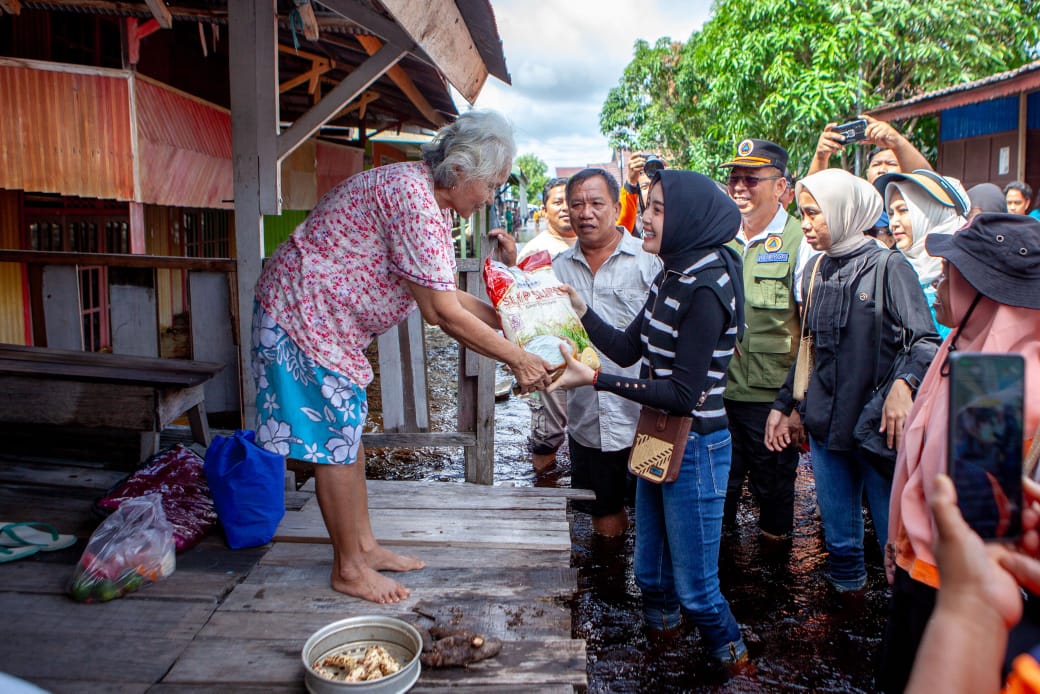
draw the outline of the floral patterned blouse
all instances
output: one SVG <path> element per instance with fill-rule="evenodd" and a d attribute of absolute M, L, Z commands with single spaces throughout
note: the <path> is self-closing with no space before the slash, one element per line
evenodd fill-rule
<path fill-rule="evenodd" d="M 256 299 L 304 352 L 321 365 L 350 378 L 359 386 L 368 386 L 374 374 L 363 352 L 375 337 L 402 321 L 417 307 L 405 284 L 406 280 L 437 291 L 455 291 L 455 267 L 450 211 L 440 209 L 435 200 L 432 172 L 425 162 L 404 162 L 371 169 L 352 176 L 329 191 L 295 231 L 266 262 L 256 287 Z"/>

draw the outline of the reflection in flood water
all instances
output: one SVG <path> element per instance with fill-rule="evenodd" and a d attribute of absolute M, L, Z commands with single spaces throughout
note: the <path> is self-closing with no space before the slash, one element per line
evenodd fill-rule
<path fill-rule="evenodd" d="M 800 461 L 796 492 L 795 527 L 789 551 L 760 544 L 755 528 L 755 515 L 747 492 L 739 512 L 740 529 L 723 534 L 720 563 L 721 586 L 743 631 L 758 672 L 726 681 L 706 668 L 705 654 L 693 629 L 664 652 L 655 652 L 643 634 L 640 597 L 632 575 L 633 530 L 611 542 L 593 535 L 588 515 L 573 514 L 573 563 L 579 573 L 579 589 L 573 605 L 573 635 L 587 641 L 589 692 L 870 692 L 883 629 L 887 590 L 876 540 L 868 522 L 867 557 L 870 576 L 865 594 L 858 600 L 841 602 L 822 577 L 825 559 L 820 524 L 815 517 L 814 485 L 807 457 Z M 513 397 L 496 405 L 495 484 L 500 485 L 566 487 L 571 481 L 566 447 L 560 452 L 556 468 L 537 477 L 531 469 L 525 444 L 529 425 L 529 408 L 521 398 Z M 458 449 L 370 450 L 367 470 L 370 478 L 457 481 L 463 480 L 463 455 Z M 456 346 L 436 329 L 426 328 L 433 430 L 453 430 L 455 423 Z M 368 389 L 374 429 L 378 429 L 378 386 Z"/>

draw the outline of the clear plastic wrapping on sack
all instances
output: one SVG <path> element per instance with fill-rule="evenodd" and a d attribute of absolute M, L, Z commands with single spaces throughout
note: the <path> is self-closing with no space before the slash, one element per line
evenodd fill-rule
<path fill-rule="evenodd" d="M 117 485 L 95 504 L 96 511 L 104 516 L 118 509 L 126 500 L 161 492 L 165 516 L 173 529 L 177 552 L 181 553 L 199 543 L 217 522 L 217 515 L 204 471 L 204 460 L 192 450 L 178 444 L 153 456 L 143 466 Z"/>
<path fill-rule="evenodd" d="M 164 513 L 161 494 L 151 494 L 146 496 L 127 500 L 102 522 L 92 535 L 75 569 L 67 590 L 72 598 L 80 602 L 105 602 L 132 592 L 172 574 L 176 564 L 173 530 Z"/>
<path fill-rule="evenodd" d="M 567 343 L 579 359 L 593 368 L 599 368 L 599 359 L 580 320 L 571 306 L 568 296 L 560 290 L 561 284 L 552 272 L 550 255 L 543 250 L 526 258 L 513 268 L 488 258 L 485 262 L 484 277 L 489 297 L 500 317 L 504 334 L 511 342 L 540 357 L 561 373 L 565 363 L 559 349 L 561 343 Z"/>

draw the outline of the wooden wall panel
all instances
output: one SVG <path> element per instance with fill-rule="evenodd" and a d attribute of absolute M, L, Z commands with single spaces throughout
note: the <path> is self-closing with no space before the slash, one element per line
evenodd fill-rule
<path fill-rule="evenodd" d="M 316 198 L 319 199 L 332 188 L 345 179 L 363 170 L 364 166 L 364 151 L 360 149 L 319 141 L 316 146 L 317 186 Z"/>
<path fill-rule="evenodd" d="M 27 344 L 27 332 L 25 304 L 27 300 L 25 292 L 26 280 L 24 266 L 18 263 L 0 263 L 0 342 L 20 345 Z M 0 190 L 0 247 L 13 249 L 22 248 L 20 204 L 20 195 L 14 191 Z"/>
<path fill-rule="evenodd" d="M 374 142 L 372 145 L 372 151 L 373 167 L 378 167 L 393 163 L 402 162 L 407 160 L 407 153 L 401 149 L 389 144 L 381 142 Z"/>
<path fill-rule="evenodd" d="M 316 140 L 310 139 L 297 148 L 294 152 L 281 163 L 281 178 L 282 210 L 310 210 L 317 204 Z"/>
<path fill-rule="evenodd" d="M 942 172 L 946 175 L 955 177 L 963 181 L 964 177 L 965 163 L 965 140 L 957 140 L 955 141 L 944 142 L 940 144 L 937 166 L 937 170 Z"/>
<path fill-rule="evenodd" d="M 1002 187 L 1015 179 L 1017 168 L 1017 133 L 1011 131 L 977 137 L 941 142 L 937 170 L 944 175 L 958 178 L 966 189 L 980 183 L 989 182 Z M 1009 151 L 1009 168 L 1007 174 L 1000 174 L 998 170 L 1000 149 L 1006 147 Z"/>
<path fill-rule="evenodd" d="M 146 252 L 150 255 L 179 257 L 183 255 L 180 244 L 180 228 L 176 223 L 177 209 L 145 204 L 144 208 L 146 241 Z M 156 294 L 158 321 L 161 330 L 173 326 L 173 317 L 185 310 L 184 291 L 184 272 L 180 270 L 158 269 L 156 273 Z"/>

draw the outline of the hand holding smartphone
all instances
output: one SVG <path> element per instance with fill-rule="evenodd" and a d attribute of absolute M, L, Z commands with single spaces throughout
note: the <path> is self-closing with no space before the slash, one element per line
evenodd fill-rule
<path fill-rule="evenodd" d="M 949 354 L 949 473 L 957 490 L 958 504 L 965 520 L 984 539 L 1016 540 L 1021 536 L 1023 452 L 1024 361 L 1020 354 L 955 353 Z"/>
<path fill-rule="evenodd" d="M 866 139 L 866 129 L 868 124 L 866 119 L 859 118 L 837 126 L 833 129 L 837 132 L 842 135 L 842 144 L 849 144 L 862 141 Z"/>

